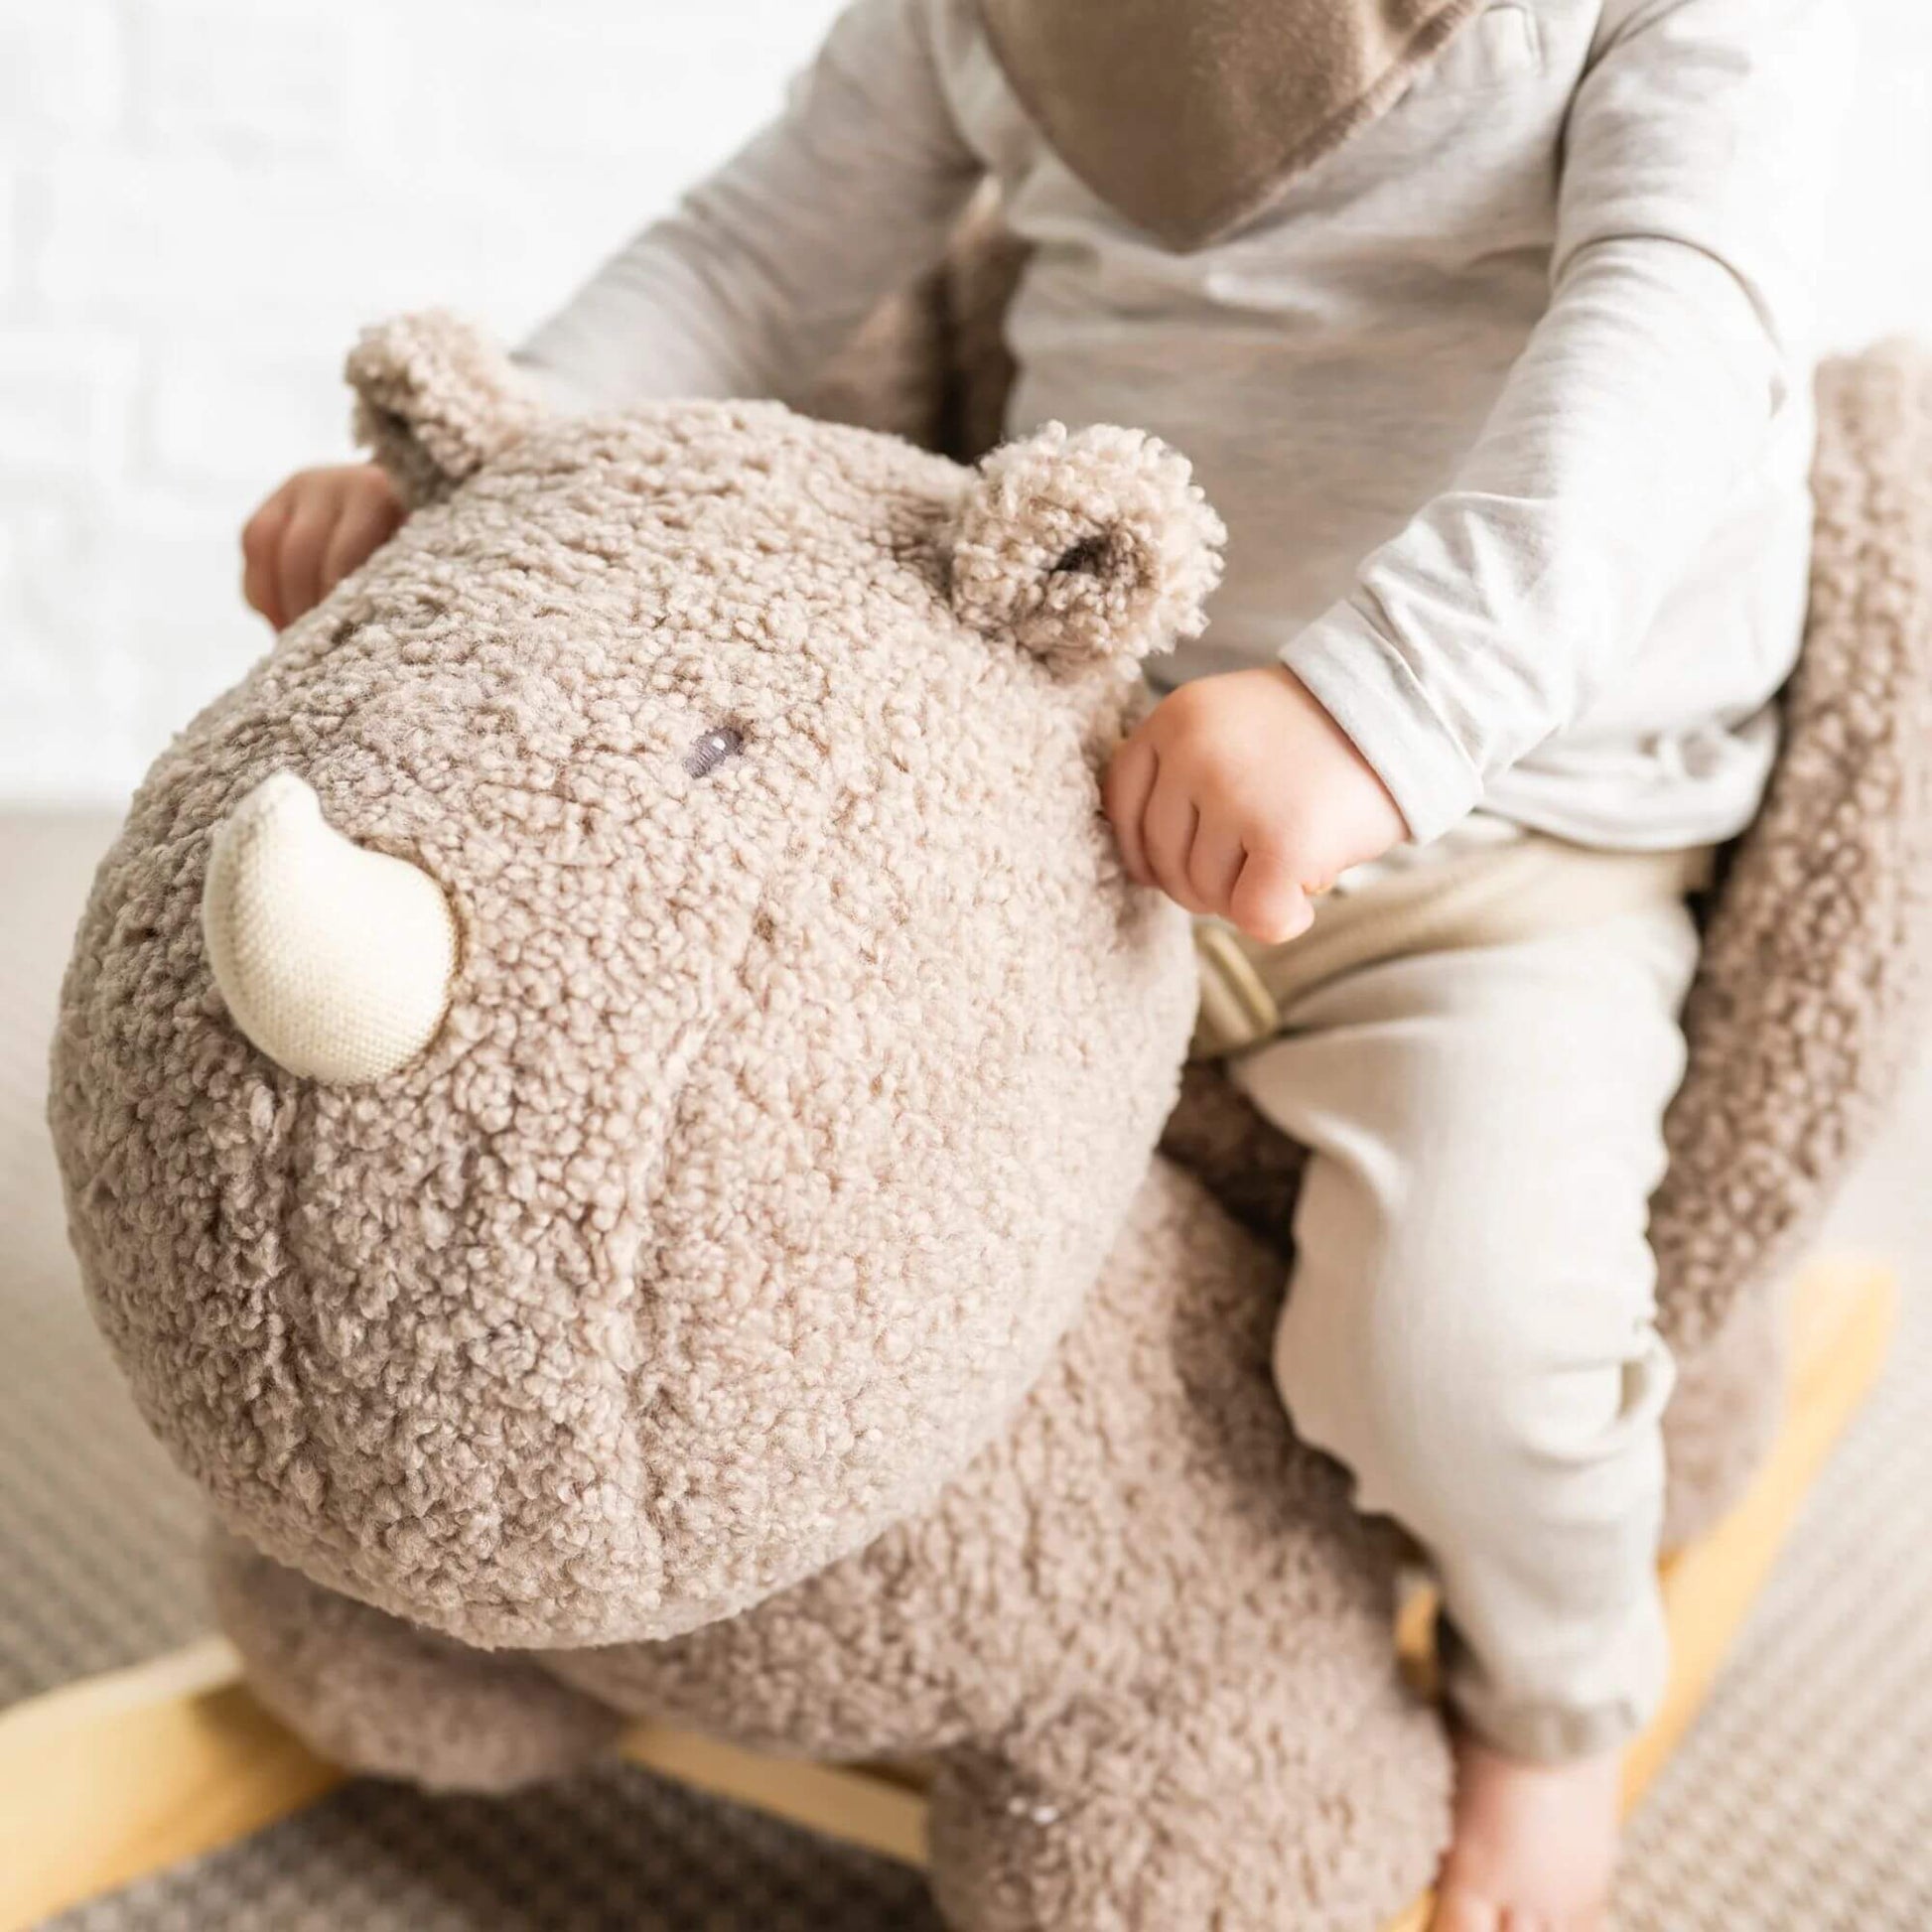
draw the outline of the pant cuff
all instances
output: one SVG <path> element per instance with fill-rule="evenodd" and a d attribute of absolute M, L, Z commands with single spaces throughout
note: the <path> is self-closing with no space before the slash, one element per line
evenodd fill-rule
<path fill-rule="evenodd" d="M 1621 1749 L 1643 1730 L 1661 1705 L 1668 1673 L 1668 1654 L 1660 1623 L 1653 1639 L 1637 1645 L 1614 1695 L 1584 1701 L 1533 1700 L 1499 1696 L 1458 1641 L 1452 1626 L 1446 1618 L 1439 1625 L 1447 1699 L 1458 1722 L 1480 1740 L 1508 1756 L 1527 1761 L 1553 1763 L 1603 1755 Z M 1595 1688 L 1606 1688 L 1600 1673 Z"/>
<path fill-rule="evenodd" d="M 1601 1706 L 1586 1710 L 1539 1707 L 1517 1707 L 1505 1710 L 1473 1709 L 1463 1700 L 1450 1697 L 1451 1708 L 1469 1731 L 1501 1754 L 1524 1761 L 1555 1763 L 1604 1755 L 1621 1749 L 1642 1731 L 1651 1714 L 1626 1705 Z"/>

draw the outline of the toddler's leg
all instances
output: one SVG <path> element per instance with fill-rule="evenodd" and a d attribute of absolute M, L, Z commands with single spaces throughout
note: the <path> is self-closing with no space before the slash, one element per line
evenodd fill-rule
<path fill-rule="evenodd" d="M 1677 1011 L 1696 961 L 1690 917 L 1675 905 L 1525 943 L 1386 962 L 1314 991 L 1288 1016 L 1291 1032 L 1239 1061 L 1234 1075 L 1266 1114 L 1311 1151 L 1295 1222 L 1298 1259 L 1277 1340 L 1276 1375 L 1297 1431 L 1352 1470 L 1361 1507 L 1396 1517 L 1427 1549 L 1443 1587 L 1449 1692 L 1461 1722 L 1494 1750 L 1525 1761 L 1574 1760 L 1614 1751 L 1651 1714 L 1665 1678 L 1665 1640 L 1654 1571 L 1664 1481 L 1659 1422 L 1670 1384 L 1669 1360 L 1652 1324 L 1654 1268 L 1645 1238 L 1646 1204 L 1665 1165 L 1660 1120 L 1684 1065 Z"/>

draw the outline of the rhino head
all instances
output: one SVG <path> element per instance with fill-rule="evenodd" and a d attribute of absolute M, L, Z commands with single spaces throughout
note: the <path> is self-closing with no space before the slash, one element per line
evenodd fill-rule
<path fill-rule="evenodd" d="M 560 1647 L 661 1638 L 737 1612 L 869 1541 L 931 1496 L 1004 1423 L 1071 1318 L 1113 1236 L 1171 1100 L 1193 1006 L 1185 921 L 1124 878 L 1098 809 L 1097 772 L 1133 699 L 1137 658 L 1199 624 L 1220 529 L 1175 455 L 1127 431 L 1047 429 L 967 470 L 884 436 L 803 419 L 772 403 L 670 403 L 583 421 L 554 417 L 511 364 L 445 317 L 374 331 L 350 358 L 364 429 L 416 507 L 403 529 L 180 737 L 149 775 L 97 880 L 65 989 L 52 1113 L 90 1301 L 151 1424 L 235 1534 L 327 1585 L 475 1644 Z"/>

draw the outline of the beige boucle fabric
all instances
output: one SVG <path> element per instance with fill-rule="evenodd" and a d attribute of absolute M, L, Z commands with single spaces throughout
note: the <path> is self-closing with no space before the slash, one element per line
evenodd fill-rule
<path fill-rule="evenodd" d="M 933 1825 L 933 1888 L 950 1925 L 1003 1932 L 1208 1925 L 1348 1932 L 1379 1924 L 1425 1881 L 1445 1833 L 1449 1770 L 1440 1725 L 1401 1690 L 1390 1664 L 1390 1552 L 1348 1509 L 1338 1473 L 1290 1443 L 1265 1365 L 1280 1264 L 1177 1171 L 1160 1166 L 1144 1189 L 1086 1311 L 1009 1429 L 932 1506 L 858 1555 L 751 1611 L 671 1641 L 550 1654 L 546 1668 L 599 1701 L 771 1748 L 826 1757 L 942 1754 Z M 541 1737 L 485 1744 L 467 1664 L 367 1609 L 343 1610 L 286 1572 L 256 1587 L 230 1570 L 216 1592 L 259 1694 L 304 1731 L 373 1751 L 379 1764 L 436 1785 L 477 1783 L 475 1764 L 552 1746 L 561 1771 L 575 1740 L 545 1703 Z"/>
<path fill-rule="evenodd" d="M 1827 366 L 1820 375 L 1811 606 L 1803 655 L 1784 697 L 1784 748 L 1756 823 L 1735 848 L 1710 919 L 1704 956 L 1686 1015 L 1691 1069 L 1666 1123 L 1671 1164 L 1651 1216 L 1665 1322 L 1675 1347 L 1690 1356 L 1722 1327 L 1742 1296 L 1765 1291 L 1811 1235 L 1850 1164 L 1869 1141 L 1913 1055 L 1932 963 L 1932 356 L 1898 343 Z"/>
<path fill-rule="evenodd" d="M 1205 601 L 1218 580 L 1225 528 L 1192 482 L 1186 461 L 1142 432 L 1101 424 L 1071 434 L 1054 422 L 1034 436 L 996 449 L 981 462 L 981 486 L 967 493 L 947 539 L 950 597 L 954 612 L 987 634 L 1010 637 L 1053 667 L 1069 672 L 1110 658 L 1129 662 L 1168 648 L 1175 637 L 1197 635 L 1205 625 Z"/>
<path fill-rule="evenodd" d="M 365 333 L 348 357 L 347 374 L 355 393 L 354 434 L 384 465 L 412 507 L 440 498 L 483 464 L 540 423 L 546 409 L 531 378 L 444 311 L 425 311 Z"/>
<path fill-rule="evenodd" d="M 310 1742 L 330 1759 L 366 1773 L 482 1792 L 510 1791 L 603 1755 L 615 1742 L 620 1721 L 610 1707 L 573 1691 L 535 1661 L 467 1647 L 455 1640 L 385 1616 L 350 1597 L 324 1589 L 218 1532 L 208 1554 L 213 1610 L 222 1626 L 247 1633 L 249 1674 L 260 1695 L 295 1718 Z"/>
<path fill-rule="evenodd" d="M 1447 1760 L 1435 1718 L 1403 1699 L 1387 1656 L 1392 1552 L 1350 1514 L 1334 1471 L 1290 1442 L 1264 1364 L 1281 1263 L 1189 1177 L 1144 1158 L 1170 1101 L 1192 999 L 1183 923 L 1124 885 L 1096 811 L 1097 760 L 1130 696 L 1122 664 L 1181 577 L 1101 605 L 1124 629 L 1104 662 L 1088 586 L 994 602 L 949 560 L 962 529 L 1031 570 L 1105 571 L 1173 554 L 1189 582 L 1207 569 L 1171 520 L 1209 528 L 1153 446 L 1049 437 L 974 478 L 895 443 L 754 405 L 694 405 L 522 432 L 420 514 L 166 755 L 102 869 L 65 993 L 53 1107 L 74 1234 L 96 1311 L 157 1430 L 259 1558 L 222 1545 L 219 1598 L 264 1696 L 310 1735 L 426 1782 L 505 1781 L 590 1752 L 615 1710 L 653 1712 L 793 1750 L 938 1753 L 936 1892 L 961 1932 L 1375 1924 L 1427 1876 L 1446 1826 Z M 194 915 L 211 829 L 252 785 L 298 767 L 344 835 L 421 865 L 451 896 L 465 956 L 448 1022 L 423 1058 L 373 1086 L 297 1081 L 247 1046 L 213 994 Z M 1824 1038 L 1863 1044 L 1810 1063 L 1840 1084 L 1789 1088 L 1814 1115 L 1859 1122 L 1843 1076 L 1876 1077 L 1863 996 L 1916 933 L 1901 885 L 1889 926 L 1847 929 Z M 1899 356 L 1884 447 L 1845 439 L 1847 488 L 1922 475 L 1922 375 Z M 1878 769 L 1879 720 L 1862 707 L 1786 812 L 1820 816 Z M 1918 592 L 1926 548 L 1910 513 L 1863 521 L 1898 614 Z M 474 344 L 425 359 L 416 324 L 408 356 L 470 389 L 412 400 L 438 423 L 486 415 Z M 1845 815 L 1832 880 L 1918 853 Z M 1039 505 L 1085 504 L 1096 527 L 1038 544 Z M 1745 1239 L 1762 1203 L 1736 1188 L 1702 1211 Z M 1902 817 L 1917 803 L 1902 743 L 1875 803 Z M 1745 845 L 1712 930 L 1758 875 Z M 690 754 L 723 730 L 743 749 L 720 765 Z M 450 1638 L 540 1652 L 492 1662 Z"/>

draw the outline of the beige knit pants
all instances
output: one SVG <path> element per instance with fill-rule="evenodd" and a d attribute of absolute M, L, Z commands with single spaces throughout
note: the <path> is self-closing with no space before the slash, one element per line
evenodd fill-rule
<path fill-rule="evenodd" d="M 1654 1265 L 1646 1240 L 1647 1200 L 1664 1171 L 1661 1118 L 1684 1070 L 1678 1012 L 1697 960 L 1697 935 L 1676 885 L 1647 890 L 1624 877 L 1602 898 L 1607 917 L 1570 913 L 1546 933 L 1395 953 L 1286 992 L 1275 1035 L 1232 1056 L 1232 1076 L 1269 1119 L 1311 1151 L 1295 1218 L 1296 1261 L 1275 1349 L 1277 1383 L 1298 1433 L 1352 1472 L 1361 1508 L 1393 1517 L 1423 1546 L 1439 1577 L 1444 1601 L 1446 1682 L 1453 1705 L 1476 1732 L 1511 1753 L 1550 1759 L 1621 1744 L 1652 1715 L 1665 1681 L 1666 1642 L 1655 1573 L 1663 1491 L 1660 1420 L 1673 1372 L 1653 1319 Z M 1263 985 L 1270 980 L 1268 952 L 1246 949 Z M 1329 934 L 1362 913 L 1342 906 Z"/>

